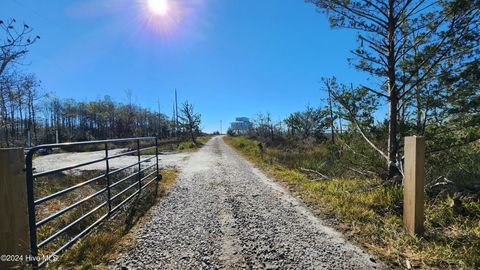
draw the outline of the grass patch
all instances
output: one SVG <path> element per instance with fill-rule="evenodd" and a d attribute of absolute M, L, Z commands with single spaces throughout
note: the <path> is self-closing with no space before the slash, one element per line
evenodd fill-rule
<path fill-rule="evenodd" d="M 160 183 L 154 182 L 141 192 L 141 196 L 134 197 L 130 202 L 116 212 L 109 218 L 105 219 L 99 226 L 76 243 L 62 254 L 57 261 L 48 265 L 47 269 L 107 269 L 106 265 L 109 260 L 114 260 L 119 247 L 133 244 L 133 240 L 127 235 L 134 226 L 145 222 L 142 218 L 155 203 L 168 192 L 175 180 L 177 174 L 177 170 L 163 170 L 161 173 L 163 177 Z M 56 212 L 103 187 L 106 183 L 102 182 L 88 185 L 37 207 L 37 220 Z M 37 235 L 39 242 L 84 214 L 107 198 L 99 196 L 86 202 L 79 207 L 69 211 L 38 229 Z M 37 198 L 65 188 L 98 175 L 103 172 L 92 171 L 77 175 L 68 175 L 62 174 L 39 180 L 36 186 Z M 103 207 L 91 217 L 66 231 L 63 235 L 46 246 L 40 249 L 40 255 L 50 254 L 69 239 L 77 234 L 87 226 L 106 213 L 109 208 Z M 116 187 L 120 190 L 134 182 L 138 179 L 134 176 L 132 181 Z M 129 192 L 117 200 L 117 204 L 128 196 Z M 112 195 L 119 191 L 112 189 Z M 118 180 L 126 175 L 118 175 Z"/>
<path fill-rule="evenodd" d="M 213 137 L 211 136 L 201 136 L 196 139 L 197 143 L 196 145 L 192 140 L 190 140 L 184 141 L 178 144 L 176 150 L 178 152 L 190 152 L 197 151 L 207 142 Z"/>
<path fill-rule="evenodd" d="M 259 142 L 242 137 L 224 137 L 225 142 L 231 146 L 266 172 L 278 180 L 291 191 L 297 194 L 321 216 L 328 220 L 348 237 L 355 240 L 368 250 L 378 255 L 385 263 L 394 268 L 402 268 L 407 267 L 407 262 L 414 267 L 426 269 L 480 269 L 480 201 L 465 201 L 464 205 L 469 215 L 461 215 L 455 214 L 449 205 L 451 198 L 446 196 L 427 199 L 425 213 L 426 213 L 425 234 L 421 237 L 412 237 L 404 232 L 402 218 L 403 189 L 399 186 L 386 186 L 378 179 L 353 179 L 347 178 L 315 181 L 307 175 L 300 172 L 293 166 L 286 166 L 273 157 L 278 156 L 278 149 L 265 148 L 261 152 L 258 146 Z M 294 161 L 302 165 L 301 155 L 295 158 L 285 157 L 290 163 Z M 323 161 L 317 160 L 318 164 Z"/>
<path fill-rule="evenodd" d="M 162 152 L 192 152 L 197 151 L 207 142 L 213 137 L 208 135 L 209 136 L 203 136 L 197 137 L 197 144 L 196 144 L 190 139 L 175 141 L 171 142 L 161 143 L 159 145 L 159 151 Z M 144 155 L 154 155 L 155 153 L 155 149 L 149 149 L 151 150 L 142 151 L 143 156 Z"/>

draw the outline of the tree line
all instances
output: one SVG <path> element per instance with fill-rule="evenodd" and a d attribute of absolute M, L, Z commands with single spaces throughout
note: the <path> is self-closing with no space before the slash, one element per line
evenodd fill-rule
<path fill-rule="evenodd" d="M 403 174 L 401 166 L 401 138 L 406 135 L 425 135 L 431 142 L 445 139 L 460 144 L 466 144 L 477 141 L 479 137 L 478 130 L 472 130 L 478 123 L 479 75 L 478 77 L 480 33 L 478 26 L 480 22 L 480 2 L 465 0 L 445 0 L 437 1 L 417 0 L 359 1 L 309 0 L 322 11 L 327 12 L 332 26 L 338 28 L 347 28 L 356 30 L 358 46 L 352 53 L 354 57 L 351 62 L 357 70 L 365 72 L 379 83 L 368 85 L 358 85 L 354 87 L 336 82 L 335 78 L 324 79 L 325 86 L 341 110 L 341 114 L 352 123 L 368 144 L 386 161 L 390 178 Z M 387 130 L 387 146 L 379 145 L 372 141 L 365 130 L 373 128 L 373 113 L 383 106 L 388 107 Z M 452 145 L 440 145 L 447 148 Z"/>
<path fill-rule="evenodd" d="M 306 144 L 331 141 L 338 156 L 335 162 L 351 162 L 355 166 L 369 171 L 376 170 L 383 178 L 399 183 L 403 177 L 403 137 L 413 135 L 425 136 L 427 144 L 427 160 L 430 180 L 450 183 L 452 178 L 458 181 L 478 179 L 480 145 L 480 1 L 470 0 L 385 0 L 363 1 L 328 0 L 307 0 L 328 16 L 332 27 L 348 29 L 357 37 L 358 47 L 351 51 L 353 57 L 349 61 L 357 70 L 368 75 L 370 81 L 366 84 L 355 84 L 351 82 L 340 82 L 334 77 L 321 79 L 324 99 L 320 108 L 307 107 L 304 111 L 293 113 L 283 121 L 274 123 L 269 114 L 258 116 L 249 134 L 268 144 L 276 145 L 279 140 L 291 144 Z M 387 115 L 384 119 L 374 115 Z"/>
<path fill-rule="evenodd" d="M 71 99 L 60 99 L 49 93 L 42 90 L 41 83 L 34 74 L 24 74 L 17 69 L 31 46 L 41 38 L 38 36 L 32 37 L 32 28 L 26 24 L 21 25 L 14 19 L 7 21 L 0 20 L 1 39 L 0 48 L 0 147 L 25 146 L 48 143 L 118 138 L 148 136 L 156 136 L 162 139 L 177 138 L 191 138 L 195 143 L 195 138 L 200 133 L 201 115 L 196 112 L 193 105 L 187 101 L 178 106 L 175 98 L 174 107 L 171 118 L 161 112 L 142 107 L 132 102 L 132 91 L 126 91 L 127 103 L 116 102 L 109 96 L 93 101 L 78 101 Z"/>

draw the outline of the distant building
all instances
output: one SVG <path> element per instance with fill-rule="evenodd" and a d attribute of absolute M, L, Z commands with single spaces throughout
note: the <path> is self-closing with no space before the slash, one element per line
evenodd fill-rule
<path fill-rule="evenodd" d="M 249 118 L 245 117 L 237 117 L 234 122 L 231 123 L 230 129 L 237 134 L 243 134 L 247 133 L 250 128 L 252 127 L 252 123 L 250 122 Z"/>

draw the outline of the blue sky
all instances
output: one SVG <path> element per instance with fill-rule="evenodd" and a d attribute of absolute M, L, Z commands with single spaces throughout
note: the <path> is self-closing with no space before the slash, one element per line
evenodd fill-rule
<path fill-rule="evenodd" d="M 349 50 L 355 48 L 355 35 L 352 31 L 331 29 L 326 15 L 318 13 L 313 5 L 296 0 L 167 0 L 170 7 L 166 15 L 153 15 L 146 0 L 102 0 L 68 1 L 2 0 L 0 19 L 14 18 L 29 24 L 41 38 L 32 48 L 21 69 L 36 74 L 45 90 L 53 92 L 60 98 L 74 98 L 78 100 L 93 100 L 109 94 L 117 102 L 126 102 L 126 90 L 131 89 L 135 103 L 157 110 L 157 98 L 163 112 L 170 116 L 175 87 L 178 91 L 180 102 L 188 98 L 202 115 L 202 127 L 207 131 L 218 130 L 222 119 L 224 129 L 237 116 L 251 117 L 260 112 L 270 112 L 276 120 L 302 109 L 308 104 L 316 107 L 324 96 L 321 90 L 320 77 L 336 75 L 339 81 L 347 83 L 364 81 L 365 75 L 358 73 L 348 64 Z"/>

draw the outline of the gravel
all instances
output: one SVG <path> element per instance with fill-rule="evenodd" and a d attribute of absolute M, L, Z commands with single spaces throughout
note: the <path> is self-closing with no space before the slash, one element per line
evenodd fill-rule
<path fill-rule="evenodd" d="M 375 269 L 384 268 L 377 260 L 357 247 L 345 240 L 341 234 L 323 224 L 301 201 L 287 193 L 283 188 L 229 148 L 218 135 L 209 141 L 201 150 L 195 153 L 186 161 L 176 182 L 168 196 L 150 210 L 150 218 L 138 229 L 133 232 L 136 245 L 122 249 L 117 260 L 110 263 L 111 269 Z"/>
<path fill-rule="evenodd" d="M 52 154 L 37 157 L 33 161 L 33 167 L 35 168 L 35 172 L 40 172 L 67 167 L 73 165 L 87 162 L 105 157 L 105 151 L 84 152 L 75 152 Z M 159 155 L 159 168 L 177 168 L 185 164 L 191 153 L 163 153 Z M 128 155 L 109 160 L 109 165 L 110 169 L 118 169 L 132 164 L 138 162 L 138 157 L 134 155 Z M 65 173 L 74 174 L 78 174 L 84 171 L 99 170 L 106 170 L 106 162 L 99 162 L 93 164 L 66 171 Z M 114 149 L 109 151 L 109 156 L 113 156 L 121 153 L 127 151 L 127 149 Z M 155 159 L 151 159 L 150 161 L 144 162 L 143 161 L 142 166 L 152 165 Z M 141 158 L 146 159 L 153 156 L 149 155 L 142 155 Z"/>

